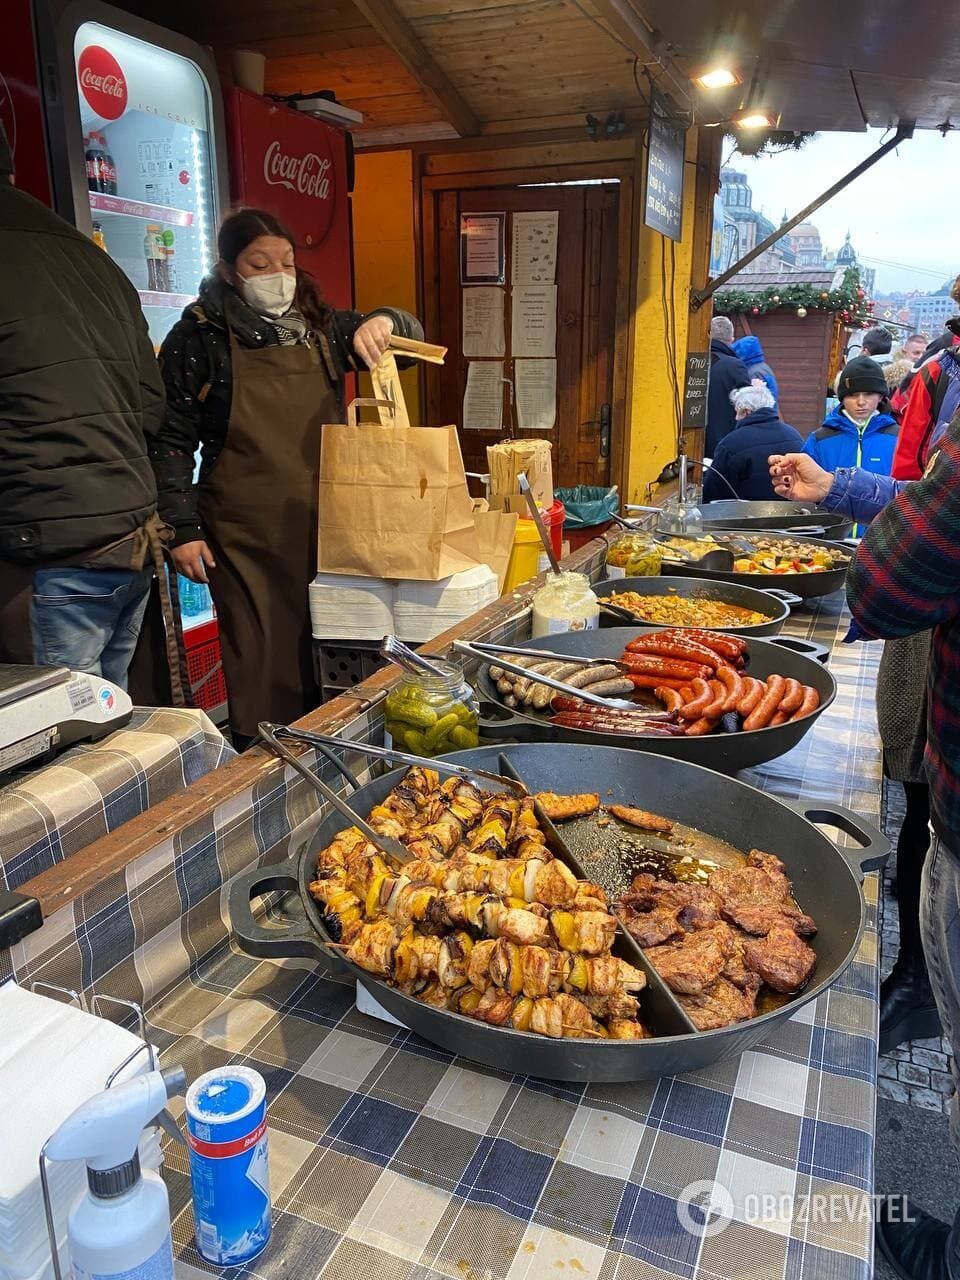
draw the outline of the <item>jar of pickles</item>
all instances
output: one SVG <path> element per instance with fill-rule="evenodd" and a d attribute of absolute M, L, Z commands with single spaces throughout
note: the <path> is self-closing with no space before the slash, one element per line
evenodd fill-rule
<path fill-rule="evenodd" d="M 479 745 L 478 715 L 473 691 L 460 672 L 451 667 L 441 676 L 433 676 L 425 672 L 416 674 L 407 673 L 387 696 L 384 709 L 386 729 L 396 747 L 416 755 L 431 757 L 459 750 L 475 748 Z"/>
<path fill-rule="evenodd" d="M 614 542 L 608 551 L 607 560 L 607 575 L 609 579 L 651 576 L 656 576 L 660 574 L 662 558 L 660 548 L 651 533 L 643 531 L 637 531 L 628 534 Z"/>

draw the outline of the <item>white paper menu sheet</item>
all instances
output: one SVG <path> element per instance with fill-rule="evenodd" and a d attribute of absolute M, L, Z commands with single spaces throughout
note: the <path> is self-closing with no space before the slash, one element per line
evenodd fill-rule
<path fill-rule="evenodd" d="M 505 292 L 503 288 L 495 286 L 475 286 L 462 288 L 462 354 L 466 357 L 503 357 L 505 352 L 504 312 Z"/>
<path fill-rule="evenodd" d="M 500 431 L 502 427 L 503 393 L 503 361 L 471 361 L 468 365 L 466 389 L 464 395 L 462 424 L 464 429 Z"/>
<path fill-rule="evenodd" d="M 534 430 L 545 433 L 553 430 L 556 424 L 557 359 L 517 359 L 514 363 L 516 406 L 518 426 L 522 430 Z"/>
<path fill-rule="evenodd" d="M 559 210 L 516 212 L 512 218 L 512 282 L 514 286 L 555 283 L 558 235 Z"/>
<path fill-rule="evenodd" d="M 554 284 L 529 287 L 514 287 L 512 294 L 512 356 L 517 357 L 540 357 L 547 358 L 556 356 L 556 326 L 557 288 Z"/>

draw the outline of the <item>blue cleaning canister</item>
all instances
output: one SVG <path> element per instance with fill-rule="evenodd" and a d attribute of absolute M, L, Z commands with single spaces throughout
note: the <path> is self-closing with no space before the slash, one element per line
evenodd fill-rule
<path fill-rule="evenodd" d="M 271 1206 L 268 1175 L 265 1081 L 257 1071 L 241 1066 L 228 1066 L 207 1072 L 196 1079 L 186 1094 L 186 1116 L 197 1250 L 206 1260 L 221 1266 L 239 1265 L 257 1256 L 267 1244 L 271 1229 Z"/>

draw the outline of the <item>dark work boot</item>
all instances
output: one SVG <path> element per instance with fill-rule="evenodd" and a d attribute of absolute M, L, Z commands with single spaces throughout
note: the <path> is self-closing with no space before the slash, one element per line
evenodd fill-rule
<path fill-rule="evenodd" d="M 956 1265 L 954 1257 L 948 1262 L 948 1254 L 956 1254 L 950 1226 L 919 1209 L 905 1196 L 887 1196 L 879 1205 L 875 1225 L 875 1235 L 878 1248 L 901 1280 L 960 1280 L 960 1271 L 951 1270 L 951 1265 Z"/>
<path fill-rule="evenodd" d="M 885 1055 L 900 1044 L 913 1040 L 941 1036 L 941 1025 L 922 956 L 906 956 L 900 955 L 890 975 L 882 982 L 880 990 L 880 1014 L 879 1053 Z"/>

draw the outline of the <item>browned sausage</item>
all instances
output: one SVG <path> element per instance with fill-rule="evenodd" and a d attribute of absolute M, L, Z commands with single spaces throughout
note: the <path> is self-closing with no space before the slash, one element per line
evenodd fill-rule
<path fill-rule="evenodd" d="M 665 686 L 659 686 L 654 689 L 654 695 L 664 706 L 669 712 L 678 712 L 684 704 L 684 700 L 681 691 Z"/>
<path fill-rule="evenodd" d="M 780 708 L 774 715 L 770 721 L 769 727 L 774 727 L 785 723 L 791 718 L 790 715 L 782 710 L 782 703 Z"/>
<path fill-rule="evenodd" d="M 743 693 L 743 682 L 741 677 L 735 669 L 728 665 L 723 665 L 717 669 L 717 677 L 727 691 L 722 708 L 722 714 L 736 709 Z"/>
<path fill-rule="evenodd" d="M 685 705 L 692 701 L 696 695 L 691 685 L 686 685 L 679 690 L 683 705 Z"/>
<path fill-rule="evenodd" d="M 715 669 L 721 659 L 716 653 L 705 646 L 672 632 L 663 632 L 655 635 L 639 637 L 626 646 L 626 653 L 644 654 L 705 664 L 709 666 L 711 670 Z"/>
<path fill-rule="evenodd" d="M 681 710 L 681 716 L 686 720 L 694 721 L 700 718 L 704 709 L 713 699 L 712 691 L 709 682 L 699 677 L 692 682 L 691 689 L 694 696 Z"/>
<path fill-rule="evenodd" d="M 646 654 L 642 655 L 626 651 L 620 660 L 631 670 L 641 674 L 659 674 L 671 678 L 684 678 L 691 680 L 699 676 L 707 678 L 713 669 L 705 664 L 679 660 Z"/>
<path fill-rule="evenodd" d="M 820 701 L 820 696 L 817 690 L 811 686 L 804 686 L 804 693 L 803 700 L 799 709 L 791 716 L 791 720 L 794 721 L 801 719 L 815 711 L 819 705 Z"/>
<path fill-rule="evenodd" d="M 716 727 L 718 723 L 718 719 L 714 718 L 702 717 L 686 727 L 686 736 L 703 736 L 713 731 Z"/>
<path fill-rule="evenodd" d="M 655 689 L 662 686 L 677 689 L 684 687 L 690 682 L 684 678 L 670 678 L 658 675 L 630 672 L 627 677 L 635 688 L 642 689 Z"/>
<path fill-rule="evenodd" d="M 745 652 L 747 645 L 746 640 L 728 635 L 697 629 L 692 629 L 690 633 L 692 639 L 719 654 L 729 662 L 734 662 Z"/>
<path fill-rule="evenodd" d="M 778 713 L 784 713 L 786 719 L 799 709 L 803 700 L 804 686 L 797 680 L 793 678 L 786 678 L 784 694 L 778 709 Z"/>
<path fill-rule="evenodd" d="M 782 676 L 774 674 L 769 677 L 766 682 L 766 690 L 756 708 L 743 724 L 744 731 L 750 731 L 768 726 L 773 716 L 778 708 L 784 692 L 785 681 Z"/>
<path fill-rule="evenodd" d="M 702 712 L 703 718 L 707 719 L 718 720 L 722 714 L 723 706 L 727 696 L 727 690 L 719 678 L 709 681 L 713 694 L 713 698 Z"/>
<path fill-rule="evenodd" d="M 753 677 L 745 676 L 742 681 L 742 695 L 736 709 L 740 716 L 745 720 L 755 710 L 766 688 L 764 682 Z"/>

